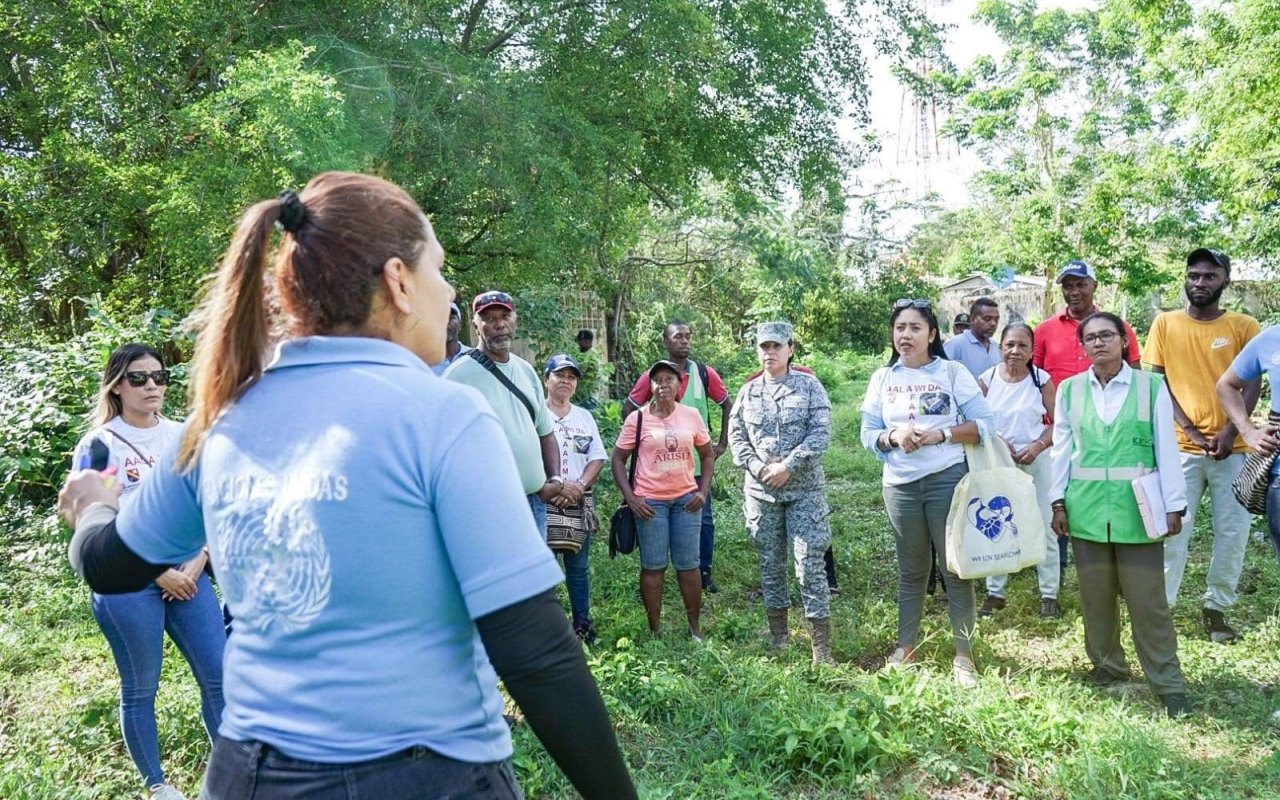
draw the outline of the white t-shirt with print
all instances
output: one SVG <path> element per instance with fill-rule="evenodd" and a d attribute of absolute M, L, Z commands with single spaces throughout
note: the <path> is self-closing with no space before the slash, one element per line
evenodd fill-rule
<path fill-rule="evenodd" d="M 1040 437 L 1047 427 L 1043 419 L 1047 411 L 1044 405 L 1041 389 L 1029 374 L 1021 382 L 1009 383 L 1000 376 L 1000 365 L 983 372 L 979 379 L 988 387 L 987 400 L 996 420 L 996 434 L 1017 450 L 1021 450 Z M 1050 381 L 1048 372 L 1033 366 L 1042 387 Z"/>
<path fill-rule="evenodd" d="M 137 428 L 125 423 L 122 417 L 116 416 L 104 425 L 86 434 L 77 445 L 72 463 L 74 468 L 79 468 L 94 439 L 100 439 L 109 449 L 110 455 L 107 466 L 117 467 L 116 479 L 123 487 L 121 506 L 130 501 L 131 497 L 150 473 L 160 455 L 181 433 L 182 424 L 161 417 L 155 425 L 149 428 Z"/>
<path fill-rule="evenodd" d="M 552 410 L 553 428 L 560 451 L 561 476 L 566 480 L 580 481 L 588 464 L 593 461 L 608 459 L 603 445 L 596 421 L 590 413 L 581 407 L 571 405 L 570 410 L 564 418 L 558 418 Z"/>
<path fill-rule="evenodd" d="M 958 361 L 935 361 L 924 368 L 908 368 L 900 363 L 877 370 L 871 380 L 871 389 L 878 392 L 881 414 L 887 430 L 895 430 L 913 424 L 919 429 L 929 431 L 956 426 L 962 422 L 960 406 L 981 393 L 974 377 Z M 910 454 L 897 447 L 886 453 L 886 485 L 896 485 L 911 482 L 946 469 L 965 460 L 963 445 L 952 443 L 923 446 Z"/>

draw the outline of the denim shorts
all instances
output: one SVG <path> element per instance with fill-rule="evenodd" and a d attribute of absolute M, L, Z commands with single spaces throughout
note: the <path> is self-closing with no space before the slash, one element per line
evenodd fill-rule
<path fill-rule="evenodd" d="M 649 520 L 636 519 L 642 570 L 661 570 L 667 567 L 669 558 L 677 571 L 697 569 L 699 565 L 702 511 L 686 512 L 683 507 L 693 496 L 692 492 L 678 498 L 670 500 L 657 500 L 644 498 L 644 502 L 655 510 L 654 516 Z"/>
<path fill-rule="evenodd" d="M 470 763 L 448 758 L 425 747 L 414 747 L 380 759 L 347 764 L 324 764 L 293 759 L 260 742 L 243 742 L 222 738 L 215 744 L 199 800 L 354 800 L 358 798 L 392 798 L 406 800 L 523 800 L 509 759 L 490 763 Z"/>

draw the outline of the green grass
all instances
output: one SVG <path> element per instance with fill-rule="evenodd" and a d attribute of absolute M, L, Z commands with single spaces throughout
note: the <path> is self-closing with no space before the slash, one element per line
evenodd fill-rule
<path fill-rule="evenodd" d="M 892 540 L 880 498 L 878 465 L 857 443 L 857 384 L 836 393 L 834 445 L 826 460 L 843 597 L 834 601 L 836 669 L 810 667 L 807 635 L 798 608 L 792 616 L 794 644 L 777 658 L 765 652 L 763 607 L 746 597 L 758 583 L 757 564 L 742 527 L 740 475 L 725 462 L 717 482 L 718 594 L 707 597 L 704 609 L 705 644 L 695 646 L 684 632 L 675 585 L 668 586 L 662 637 L 649 636 L 637 595 L 635 555 L 611 561 L 598 541 L 593 556 L 593 614 L 602 639 L 589 657 L 645 798 L 1197 798 L 1280 798 L 1280 572 L 1267 545 L 1251 542 L 1233 621 L 1244 636 L 1234 647 L 1212 645 L 1199 630 L 1197 599 L 1207 563 L 1208 527 L 1198 531 L 1175 620 L 1180 636 L 1180 654 L 1198 713 L 1191 719 L 1171 723 L 1141 681 L 1114 692 L 1094 689 L 1076 679 L 1086 665 L 1073 575 L 1062 591 L 1065 620 L 1039 620 L 1033 569 L 1013 579 L 1005 612 L 980 626 L 975 653 L 983 672 L 978 690 L 963 693 L 950 683 L 951 646 L 944 607 L 929 601 L 919 670 L 888 675 L 876 671 L 893 646 L 896 627 L 895 574 Z M 116 678 L 108 650 L 89 613 L 88 592 L 70 577 L 57 529 L 38 515 L 11 512 L 0 551 L 0 799 L 141 797 L 116 727 Z M 194 797 L 207 750 L 202 740 L 195 683 L 170 644 L 159 703 L 162 750 L 171 780 Z M 566 798 L 575 796 L 525 725 L 516 727 L 516 766 L 530 798 Z"/>

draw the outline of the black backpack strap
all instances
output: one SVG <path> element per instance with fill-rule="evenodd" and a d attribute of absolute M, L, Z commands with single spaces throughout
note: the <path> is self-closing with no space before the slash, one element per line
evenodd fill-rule
<path fill-rule="evenodd" d="M 642 411 L 636 410 L 637 420 L 634 450 L 631 459 L 629 469 L 629 485 L 634 488 L 635 481 L 634 477 L 637 462 L 639 458 L 639 447 L 641 440 L 643 417 Z"/>
<path fill-rule="evenodd" d="M 704 393 L 709 400 L 709 392 L 708 369 L 706 365 L 700 362 L 695 362 L 701 381 Z"/>
<path fill-rule="evenodd" d="M 536 428 L 537 413 L 534 405 L 498 368 L 495 363 L 478 348 L 467 351 L 467 355 L 475 360 L 517 398 L 526 408 Z"/>

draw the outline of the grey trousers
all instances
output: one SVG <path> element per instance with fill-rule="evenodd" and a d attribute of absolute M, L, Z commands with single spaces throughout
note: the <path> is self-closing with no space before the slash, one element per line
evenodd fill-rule
<path fill-rule="evenodd" d="M 915 646 L 923 613 L 926 587 L 933 563 L 931 543 L 939 554 L 946 554 L 946 520 L 956 485 L 967 472 L 967 465 L 963 462 L 910 483 L 883 487 L 883 497 L 895 536 L 898 566 L 898 644 Z M 953 639 L 957 652 L 970 653 L 969 640 L 976 623 L 973 581 L 959 579 L 947 566 L 943 564 Z"/>
<path fill-rule="evenodd" d="M 1133 637 L 1139 661 L 1153 691 L 1158 695 L 1186 693 L 1186 684 L 1177 654 L 1177 637 L 1165 593 L 1164 544 L 1160 541 L 1143 544 L 1107 544 L 1072 538 L 1084 625 L 1086 653 L 1093 664 L 1115 675 L 1128 675 L 1129 669 L 1120 638 L 1119 596 L 1122 591 L 1129 613 Z"/>

